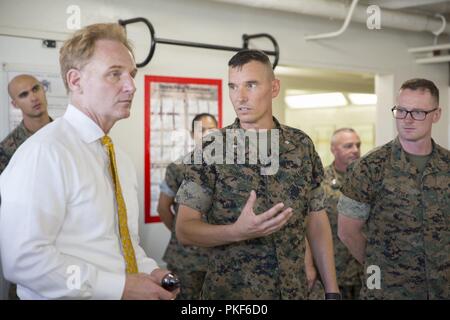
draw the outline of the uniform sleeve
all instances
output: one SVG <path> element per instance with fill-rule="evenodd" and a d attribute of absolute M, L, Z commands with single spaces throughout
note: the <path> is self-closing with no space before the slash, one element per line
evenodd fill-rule
<path fill-rule="evenodd" d="M 166 168 L 164 180 L 160 183 L 160 192 L 165 194 L 170 197 L 175 197 L 177 191 L 179 187 L 179 185 L 177 182 L 176 170 L 175 165 L 174 163 L 170 163 Z"/>
<path fill-rule="evenodd" d="M 358 161 L 357 161 L 350 166 L 347 171 L 346 177 L 341 189 L 342 195 L 339 200 L 337 209 L 340 214 L 356 219 L 366 220 L 369 216 L 371 199 L 372 199 L 374 182 L 371 178 L 370 166 L 364 158 Z"/>
<path fill-rule="evenodd" d="M 205 215 L 206 215 L 212 205 L 213 193 L 215 186 L 215 170 L 213 164 L 209 164 L 204 160 L 199 161 L 199 152 L 203 149 L 197 149 L 189 155 L 189 163 L 185 162 L 184 171 L 184 179 L 177 193 L 175 200 L 178 204 L 187 206 Z"/>
<path fill-rule="evenodd" d="M 180 186 L 180 175 L 184 174 L 177 169 L 177 165 L 174 163 L 170 163 L 166 169 L 165 178 L 164 180 L 168 188 L 172 191 L 172 195 L 168 194 L 170 196 L 174 197 L 177 191 Z M 182 177 L 181 180 L 182 182 Z"/>
<path fill-rule="evenodd" d="M 343 195 L 341 195 L 338 202 L 337 207 L 338 212 L 341 214 L 354 219 L 363 220 L 367 220 L 369 216 L 370 210 L 370 206 L 364 203 L 356 201 Z"/>
<path fill-rule="evenodd" d="M 311 144 L 312 151 L 311 152 L 312 173 L 311 188 L 311 193 L 309 199 L 309 212 L 316 212 L 325 209 L 325 193 L 322 184 L 323 179 L 324 181 L 324 171 L 322 163 L 320 158 L 315 149 L 313 144 Z"/>
<path fill-rule="evenodd" d="M 347 171 L 346 177 L 342 186 L 341 191 L 345 196 L 358 202 L 370 204 L 372 198 L 374 181 L 373 182 L 371 178 L 372 176 L 369 165 L 365 159 L 360 159 L 362 160 L 357 161 L 350 166 Z"/>
<path fill-rule="evenodd" d="M 7 151 L 4 145 L 4 143 L 3 141 L 0 145 L 0 174 L 2 174 L 2 173 L 8 164 L 11 156 Z"/>

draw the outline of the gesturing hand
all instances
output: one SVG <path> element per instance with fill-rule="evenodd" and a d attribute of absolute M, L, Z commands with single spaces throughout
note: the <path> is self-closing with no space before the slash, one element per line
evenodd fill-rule
<path fill-rule="evenodd" d="M 248 199 L 238 219 L 233 225 L 234 235 L 238 241 L 261 237 L 269 235 L 282 228 L 291 216 L 293 212 L 291 208 L 284 209 L 284 203 L 278 203 L 268 210 L 261 214 L 256 215 L 253 209 L 256 199 L 256 193 L 252 190 Z"/>

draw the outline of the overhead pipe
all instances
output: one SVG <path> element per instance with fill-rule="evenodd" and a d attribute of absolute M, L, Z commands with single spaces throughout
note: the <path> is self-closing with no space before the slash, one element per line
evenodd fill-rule
<path fill-rule="evenodd" d="M 446 28 L 447 22 L 445 16 L 441 14 L 437 14 L 434 16 L 441 19 L 442 26 L 441 24 L 441 26 L 438 30 L 434 31 L 431 32 L 437 37 L 446 30 Z"/>
<path fill-rule="evenodd" d="M 441 28 L 433 33 L 435 36 L 434 45 L 430 46 L 419 47 L 413 48 L 408 49 L 408 52 L 413 54 L 422 53 L 428 53 L 428 56 L 426 55 L 423 57 L 415 59 L 416 63 L 420 64 L 441 63 L 450 62 L 450 55 L 444 55 L 449 52 L 444 50 L 450 50 L 450 43 L 442 44 L 437 44 L 438 37 L 442 33 L 446 26 L 446 20 L 444 16 L 440 14 L 436 14 L 437 17 L 441 18 L 442 22 Z M 437 54 L 438 50 L 443 52 L 441 54 Z"/>
<path fill-rule="evenodd" d="M 419 64 L 424 64 L 439 63 L 450 62 L 450 55 L 446 55 L 442 56 L 438 56 L 423 58 L 416 59 L 415 62 Z"/>
<path fill-rule="evenodd" d="M 408 52 L 411 53 L 415 53 L 428 52 L 444 50 L 450 50 L 450 43 L 446 43 L 448 44 L 441 44 L 430 46 L 420 47 L 412 48 L 408 49 Z"/>
<path fill-rule="evenodd" d="M 218 2 L 257 8 L 269 9 L 328 18 L 344 20 L 347 16 L 348 6 L 346 3 L 336 1 L 318 0 L 212 0 Z M 441 19 L 434 17 L 411 13 L 407 13 L 385 9 L 381 9 L 381 20 L 383 28 L 391 28 L 416 32 L 435 32 L 441 28 L 442 24 Z M 354 10 L 353 21 L 360 23 L 366 24 L 367 18 L 367 6 L 361 5 L 357 5 Z M 450 34 L 450 26 L 447 25 L 443 31 Z"/>
<path fill-rule="evenodd" d="M 327 33 L 325 33 L 314 35 L 305 36 L 305 40 L 316 40 L 320 39 L 336 37 L 340 35 L 346 31 L 350 22 L 355 8 L 359 0 L 353 0 L 345 20 L 343 25 L 342 26 L 338 31 Z"/>

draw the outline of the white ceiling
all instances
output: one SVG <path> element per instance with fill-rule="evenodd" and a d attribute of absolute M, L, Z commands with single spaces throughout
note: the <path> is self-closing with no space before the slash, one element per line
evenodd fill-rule
<path fill-rule="evenodd" d="M 428 15 L 432 16 L 436 14 L 443 14 L 450 21 L 450 0 L 360 0 L 359 3 L 369 5 L 378 5 L 382 8 L 392 10 L 396 10 L 404 12 L 421 14 Z M 351 0 L 334 0 L 332 1 L 347 2 L 351 3 Z"/>
<path fill-rule="evenodd" d="M 308 68 L 296 68 L 280 65 L 275 70 L 276 77 L 280 79 L 282 84 L 282 90 L 301 90 L 308 93 L 319 92 L 332 92 L 336 91 L 349 92 L 372 93 L 374 92 L 374 75 L 370 73 L 354 72 L 350 72 L 339 70 Z"/>
<path fill-rule="evenodd" d="M 373 92 L 374 88 L 374 75 L 366 73 L 355 73 L 333 70 L 329 70 L 297 68 L 291 68 L 288 66 L 278 66 L 275 71 L 278 77 L 281 78 L 285 89 L 292 89 L 301 88 L 308 91 L 330 91 L 337 90 L 341 91 L 368 92 Z M 404 13 L 413 13 L 421 15 L 433 17 L 437 14 L 443 14 L 447 21 L 447 25 L 450 25 L 450 0 L 360 0 L 358 5 L 362 6 L 377 5 L 382 9 L 393 11 L 398 11 Z M 268 0 L 254 0 L 249 2 L 251 6 L 258 7 L 262 9 L 272 9 L 269 4 L 275 3 Z M 331 2 L 342 3 L 350 6 L 353 0 L 326 0 Z M 235 0 L 223 1 L 242 5 L 241 1 Z M 222 0 L 213 0 L 217 2 Z"/>

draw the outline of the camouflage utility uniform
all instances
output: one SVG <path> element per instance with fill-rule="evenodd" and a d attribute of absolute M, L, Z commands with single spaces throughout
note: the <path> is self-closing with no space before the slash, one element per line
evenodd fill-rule
<path fill-rule="evenodd" d="M 175 214 L 171 232 L 171 237 L 163 257 L 163 259 L 167 264 L 167 268 L 177 274 L 181 281 L 181 292 L 176 298 L 180 300 L 194 300 L 199 299 L 204 278 L 206 274 L 207 264 L 207 249 L 190 246 L 185 246 L 179 243 L 176 237 L 175 229 L 176 215 L 178 207 L 178 203 L 174 203 L 174 210 Z M 166 169 L 165 179 L 161 187 L 161 191 L 170 197 L 175 197 L 184 177 L 184 164 L 172 162 Z"/>
<path fill-rule="evenodd" d="M 341 194 L 340 190 L 346 174 L 335 170 L 334 163 L 325 168 L 325 178 L 323 184 L 326 197 L 325 204 L 332 231 L 337 279 L 343 299 L 355 299 L 359 296 L 359 292 L 361 287 L 361 281 L 363 274 L 363 267 L 351 254 L 343 243 L 339 240 L 337 233 L 337 215 L 338 217 L 337 207 L 338 201 Z"/>
<path fill-rule="evenodd" d="M 33 134 L 25 128 L 23 119 L 18 126 L 0 143 L 0 175 L 8 164 L 13 155 L 20 145 Z"/>
<path fill-rule="evenodd" d="M 373 299 L 449 299 L 450 261 L 449 255 L 450 241 L 449 221 L 450 211 L 450 152 L 433 142 L 433 150 L 421 175 L 418 169 L 408 158 L 397 138 L 360 159 L 348 174 L 342 189 L 343 194 L 338 205 L 339 212 L 353 218 L 367 219 L 366 226 L 367 243 L 365 259 L 365 269 L 373 264 L 381 269 L 381 289 L 363 287 L 360 298 Z"/>
<path fill-rule="evenodd" d="M 291 206 L 294 214 L 280 230 L 268 236 L 232 243 L 211 248 L 208 263 L 208 269 L 202 292 L 202 299 L 306 299 L 306 279 L 304 267 L 305 219 L 309 211 L 318 211 L 323 209 L 323 191 L 320 186 L 323 176 L 323 167 L 310 138 L 300 130 L 281 125 L 274 119 L 276 127 L 279 131 L 279 169 L 274 175 L 261 175 L 262 163 L 253 164 L 215 164 L 187 165 L 185 179 L 177 194 L 177 202 L 194 209 L 205 215 L 208 223 L 215 225 L 232 224 L 238 219 L 252 189 L 256 191 L 257 197 L 253 212 L 257 214 L 264 212 L 279 202 L 283 202 L 286 208 Z M 234 124 L 220 130 L 225 140 L 225 129 L 240 129 L 240 123 L 237 118 Z M 246 158 L 250 151 L 246 150 Z"/>

